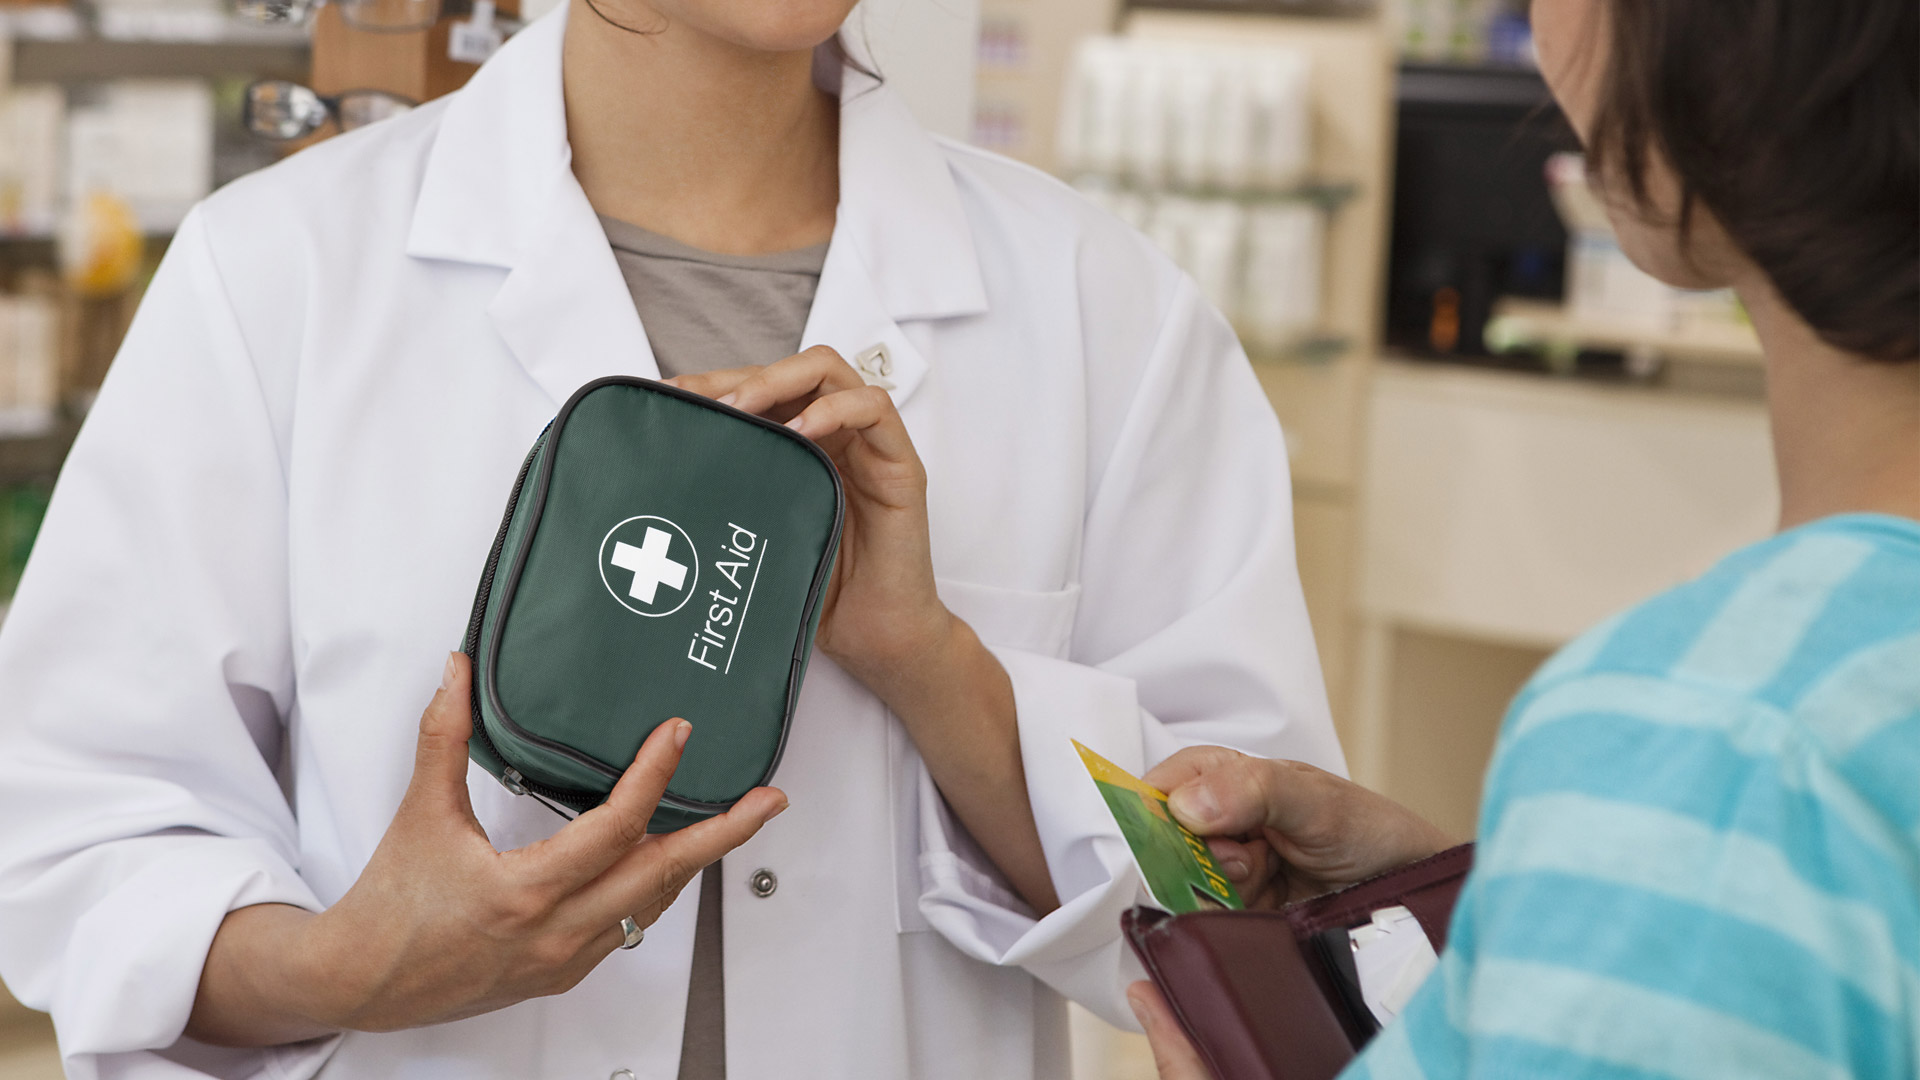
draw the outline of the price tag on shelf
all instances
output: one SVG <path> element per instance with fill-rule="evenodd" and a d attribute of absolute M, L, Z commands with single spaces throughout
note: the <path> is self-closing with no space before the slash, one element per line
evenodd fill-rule
<path fill-rule="evenodd" d="M 483 63 L 504 44 L 505 35 L 494 22 L 495 6 L 493 0 L 475 0 L 473 14 L 469 20 L 456 21 L 449 29 L 448 57 L 454 61 L 475 64 Z"/>

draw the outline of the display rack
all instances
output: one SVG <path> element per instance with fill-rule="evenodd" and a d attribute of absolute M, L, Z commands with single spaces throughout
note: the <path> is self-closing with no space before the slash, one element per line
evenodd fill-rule
<path fill-rule="evenodd" d="M 1728 322 L 1698 323 L 1667 329 L 1637 326 L 1632 322 L 1584 320 L 1557 304 L 1508 298 L 1497 303 L 1485 331 L 1486 344 L 1496 355 L 1527 350 L 1544 352 L 1550 367 L 1568 365 L 1582 351 L 1619 352 L 1653 366 L 1669 361 L 1757 367 L 1764 363 L 1760 343 L 1751 326 Z"/>
<path fill-rule="evenodd" d="M 1357 493 L 1370 379 L 1379 352 L 1392 148 L 1393 53 L 1378 15 L 1367 5 L 1228 4 L 1131 7 L 1123 19 L 1124 33 L 1207 42 L 1266 44 L 1303 50 L 1312 56 L 1310 92 L 1314 175 L 1326 181 L 1310 188 L 1327 208 L 1320 330 L 1280 356 L 1254 352 L 1255 371 L 1286 432 L 1293 486 L 1296 552 L 1336 722 L 1350 746 L 1360 734 L 1350 725 L 1358 532 Z"/>
<path fill-rule="evenodd" d="M 19 83 L 53 82 L 67 85 L 123 78 L 184 78 L 234 76 L 305 78 L 311 52 L 304 30 L 259 26 L 231 17 L 190 13 L 184 17 L 155 12 L 135 16 L 117 12 L 105 15 L 89 5 L 69 7 L 0 8 L 0 42 L 12 41 L 12 81 Z"/>

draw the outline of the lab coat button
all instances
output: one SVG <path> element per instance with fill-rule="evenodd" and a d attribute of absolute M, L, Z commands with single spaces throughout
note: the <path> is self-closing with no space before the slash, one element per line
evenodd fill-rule
<path fill-rule="evenodd" d="M 608 1080 L 637 1080 L 635 1074 L 629 1069 L 622 1068 L 616 1070 L 610 1074 Z"/>
<path fill-rule="evenodd" d="M 769 869 L 762 868 L 754 872 L 749 879 L 749 888 L 756 897 L 767 898 L 775 892 L 778 886 L 777 876 Z"/>

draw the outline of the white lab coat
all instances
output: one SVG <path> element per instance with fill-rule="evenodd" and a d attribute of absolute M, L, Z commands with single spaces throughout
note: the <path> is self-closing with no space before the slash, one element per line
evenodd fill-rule
<path fill-rule="evenodd" d="M 269 1051 L 215 1050 L 180 1038 L 209 941 L 227 910 L 265 901 L 322 909 L 350 887 L 384 832 L 409 778 L 418 716 L 461 636 L 480 569 L 522 454 L 572 389 L 605 374 L 656 375 L 647 340 L 601 228 L 569 169 L 560 80 L 562 11 L 520 33 L 457 94 L 234 183 L 195 209 L 179 231 L 68 463 L 0 644 L 0 974 L 24 1002 L 53 1013 L 73 1077 L 514 1077 L 671 1080 L 678 1065 L 697 890 L 689 890 L 632 952 L 616 952 L 573 992 L 433 1029 L 343 1037 Z M 924 133 L 890 91 L 849 70 L 843 95 L 840 212 L 804 340 L 854 355 L 886 344 L 894 393 L 927 468 L 934 559 L 942 598 L 995 650 L 1014 684 L 1029 793 L 1061 908 L 1037 921 L 954 823 L 901 725 L 858 682 L 816 656 L 777 778 L 792 808 L 725 862 L 726 1049 L 734 1077 L 1000 1080 L 1067 1075 L 1063 994 L 1127 1023 L 1119 916 L 1138 896 L 1137 874 L 1069 739 L 1139 771 L 1188 743 L 1220 743 L 1342 768 L 1294 566 L 1288 476 L 1279 428 L 1228 326 L 1147 242 L 1039 172 Z M 503 849 L 551 833 L 560 819 L 474 770 L 469 780 L 480 821 Z M 773 870 L 778 888 L 761 899 L 746 884 L 757 868 Z"/>

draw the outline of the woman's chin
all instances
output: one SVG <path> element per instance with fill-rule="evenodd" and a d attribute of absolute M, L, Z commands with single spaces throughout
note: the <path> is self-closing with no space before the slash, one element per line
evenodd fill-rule
<path fill-rule="evenodd" d="M 839 29 L 854 5 L 848 0 L 796 0 L 779 3 L 763 3 L 752 0 L 658 0 L 651 6 L 668 20 L 681 21 L 707 34 L 744 49 L 770 53 L 787 53 L 810 50 L 830 39 Z"/>

